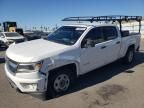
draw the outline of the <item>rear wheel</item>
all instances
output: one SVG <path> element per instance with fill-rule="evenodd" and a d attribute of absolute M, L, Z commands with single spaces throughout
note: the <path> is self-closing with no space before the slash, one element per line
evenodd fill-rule
<path fill-rule="evenodd" d="M 130 64 L 133 62 L 135 54 L 135 52 L 133 47 L 130 47 L 127 52 L 124 58 L 123 58 L 125 63 Z"/>
<path fill-rule="evenodd" d="M 46 95 L 50 97 L 51 98 L 52 98 L 65 94 L 69 89 L 72 84 L 73 80 L 74 80 L 74 76 L 73 72 L 69 69 L 60 69 L 56 71 L 54 71 L 51 73 L 50 74 L 48 80 L 48 84 L 47 91 Z"/>

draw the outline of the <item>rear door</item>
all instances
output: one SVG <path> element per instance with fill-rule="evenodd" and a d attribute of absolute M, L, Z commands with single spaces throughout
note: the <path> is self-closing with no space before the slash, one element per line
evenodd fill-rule
<path fill-rule="evenodd" d="M 103 28 L 102 26 L 103 35 L 105 39 L 105 53 L 106 51 L 105 56 L 105 64 L 111 63 L 112 62 L 118 59 L 119 57 L 120 48 L 121 42 L 120 44 L 121 40 L 121 39 L 118 35 L 118 34 L 117 30 L 115 26 L 104 26 Z"/>

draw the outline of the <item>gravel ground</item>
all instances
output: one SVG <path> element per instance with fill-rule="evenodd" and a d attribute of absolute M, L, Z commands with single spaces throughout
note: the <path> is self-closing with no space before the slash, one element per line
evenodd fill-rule
<path fill-rule="evenodd" d="M 11 88 L 5 76 L 4 70 L 3 67 L 4 63 L 0 63 L 0 86 L 1 84 L 0 91 L 0 108 L 29 108 L 27 107 L 35 108 L 144 108 L 144 54 L 144 40 L 141 45 L 141 47 L 140 52 L 136 54 L 136 58 L 135 62 L 131 65 L 128 66 L 123 64 L 119 61 L 106 66 L 100 69 L 95 70 L 87 74 L 80 77 L 75 83 L 75 84 L 68 94 L 65 95 L 54 99 L 51 99 L 43 100 L 39 97 L 27 94 L 21 94 L 15 91 L 15 89 Z M 3 56 L 5 52 L 6 51 L 2 50 L 0 52 L 0 56 Z"/>

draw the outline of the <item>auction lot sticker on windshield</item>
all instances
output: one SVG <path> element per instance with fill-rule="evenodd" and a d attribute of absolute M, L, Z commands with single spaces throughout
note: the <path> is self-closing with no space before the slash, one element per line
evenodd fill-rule
<path fill-rule="evenodd" d="M 75 29 L 77 30 L 85 30 L 87 28 L 81 27 L 77 28 Z"/>

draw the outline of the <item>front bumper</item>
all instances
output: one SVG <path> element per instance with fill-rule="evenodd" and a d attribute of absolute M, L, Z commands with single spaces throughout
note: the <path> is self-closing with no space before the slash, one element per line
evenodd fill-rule
<path fill-rule="evenodd" d="M 35 78 L 24 78 L 18 77 L 18 76 L 13 74 L 7 66 L 5 63 L 5 68 L 6 76 L 7 76 L 10 83 L 14 88 L 18 89 L 22 92 L 33 93 L 41 93 L 46 91 L 47 81 L 47 77 L 43 75 L 39 75 L 39 77 Z"/>

